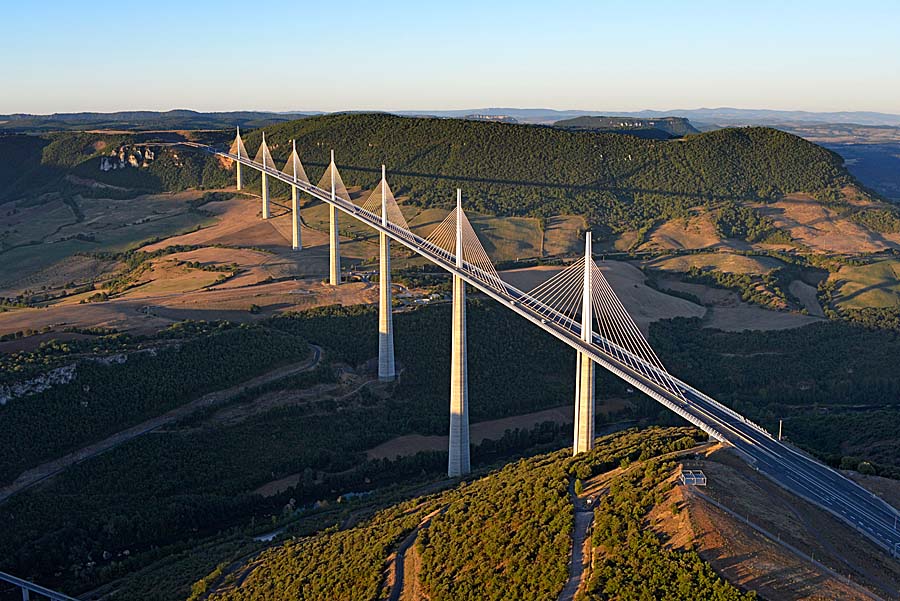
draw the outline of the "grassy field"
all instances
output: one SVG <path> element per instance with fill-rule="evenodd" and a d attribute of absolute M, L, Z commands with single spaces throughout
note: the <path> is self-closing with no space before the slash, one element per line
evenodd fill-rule
<path fill-rule="evenodd" d="M 642 250 L 655 249 L 698 249 L 724 245 L 724 240 L 717 232 L 714 225 L 707 214 L 700 214 L 687 219 L 683 218 L 673 219 L 665 222 L 656 227 L 651 233 L 647 242 L 640 247 Z"/>
<path fill-rule="evenodd" d="M 835 210 L 820 203 L 808 195 L 794 194 L 776 202 L 758 207 L 760 213 L 771 218 L 777 227 L 788 232 L 792 239 L 814 250 L 825 252 L 848 253 L 876 252 L 892 248 L 900 248 L 900 234 L 880 234 L 852 221 Z"/>
<path fill-rule="evenodd" d="M 835 303 L 842 308 L 885 307 L 894 307 L 900 305 L 900 260 L 892 259 L 885 259 L 863 266 L 842 266 L 840 270 L 830 275 L 829 281 L 834 281 L 837 285 L 837 292 L 835 296 Z"/>
<path fill-rule="evenodd" d="M 721 252 L 715 253 L 704 253 L 670 257 L 664 257 L 650 261 L 647 266 L 653 269 L 671 272 L 688 272 L 693 266 L 700 269 L 711 268 L 722 272 L 742 274 L 765 274 L 776 268 L 785 266 L 783 262 L 767 257 L 753 257 Z"/>
<path fill-rule="evenodd" d="M 184 193 L 151 195 L 125 200 L 75 198 L 81 217 L 76 216 L 71 208 L 61 202 L 24 209 L 0 217 L 0 228 L 10 234 L 3 238 L 7 250 L 0 250 L 0 292 L 11 296 L 23 290 L 64 284 L 71 275 L 67 270 L 72 261 L 65 262 L 75 254 L 103 251 L 122 251 L 139 245 L 142 241 L 168 237 L 203 226 L 211 225 L 215 220 L 207 213 L 192 211 L 188 201 L 195 200 L 201 196 L 201 191 Z"/>

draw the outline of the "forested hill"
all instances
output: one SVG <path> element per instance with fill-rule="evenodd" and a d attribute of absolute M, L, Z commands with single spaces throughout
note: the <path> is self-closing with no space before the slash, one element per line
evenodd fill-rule
<path fill-rule="evenodd" d="M 543 216 L 570 213 L 587 215 L 594 225 L 605 224 L 615 231 L 641 227 L 649 220 L 678 216 L 689 207 L 719 203 L 723 201 L 771 199 L 790 192 L 809 192 L 824 198 L 836 198 L 840 187 L 854 181 L 837 154 L 784 132 L 766 128 L 723 129 L 675 141 L 648 140 L 611 133 L 561 130 L 556 128 L 443 119 L 402 118 L 383 114 L 343 114 L 309 118 L 266 128 L 266 135 L 277 161 L 285 160 L 291 139 L 296 139 L 303 161 L 312 166 L 311 177 L 320 175 L 332 147 L 346 183 L 370 185 L 377 179 L 380 165 L 385 162 L 395 193 L 410 194 L 414 202 L 426 205 L 450 204 L 455 187 L 462 187 L 467 208 L 493 214 Z M 248 151 L 254 154 L 261 138 L 259 129 L 244 136 Z"/>
<path fill-rule="evenodd" d="M 223 579 L 221 567 L 194 585 L 191 600 L 206 598 L 212 601 L 257 601 L 279 599 L 343 600 L 347 599 L 424 598 L 434 601 L 535 601 L 559 598 L 566 582 L 573 530 L 573 503 L 569 491 L 608 486 L 609 492 L 598 496 L 589 553 L 594 559 L 578 598 L 588 600 L 613 599 L 649 599 L 729 601 L 754 601 L 755 593 L 744 594 L 718 576 L 696 552 L 671 549 L 646 525 L 649 512 L 666 497 L 676 465 L 671 454 L 695 447 L 699 433 L 686 428 L 652 429 L 602 437 L 593 451 L 573 458 L 565 450 L 522 460 L 447 491 L 393 505 L 360 524 L 344 530 L 331 529 L 273 546 Z M 395 569 L 398 548 L 405 537 L 414 542 L 399 555 L 406 567 L 401 572 Z"/>
<path fill-rule="evenodd" d="M 840 199 L 840 187 L 854 182 L 837 154 L 782 131 L 765 128 L 724 129 L 670 141 L 644 139 L 612 133 L 462 120 L 400 117 L 384 114 L 337 114 L 300 119 L 264 128 L 275 159 L 283 165 L 293 138 L 314 180 L 322 173 L 332 147 L 346 184 L 371 186 L 385 163 L 395 194 L 407 194 L 412 202 L 427 206 L 451 204 L 457 186 L 463 189 L 466 208 L 488 214 L 543 217 L 560 214 L 585 215 L 593 227 L 616 232 L 645 229 L 662 220 L 686 216 L 689 208 L 771 199 L 790 192 L 806 192 L 831 201 Z M 12 157 L 0 171 L 0 202 L 25 198 L 38 203 L 44 193 L 93 195 L 115 193 L 120 195 L 198 187 L 219 187 L 233 181 L 233 176 L 209 155 L 176 147 L 156 147 L 156 158 L 147 168 L 127 168 L 101 172 L 101 159 L 134 148 L 139 136 L 80 133 L 54 133 L 40 137 L 0 136 L 0 156 Z M 246 148 L 255 155 L 262 129 L 245 133 Z M 234 134 L 222 131 L 195 135 L 222 143 Z M 87 179 L 119 187 L 101 189 L 76 182 Z M 245 176 L 252 187 L 257 177 L 253 171 Z"/>

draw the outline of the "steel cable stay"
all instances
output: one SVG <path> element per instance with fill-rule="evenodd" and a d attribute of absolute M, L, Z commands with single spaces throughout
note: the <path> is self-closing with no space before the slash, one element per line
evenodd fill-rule
<path fill-rule="evenodd" d="M 365 201 L 359 206 L 362 210 L 367 212 L 375 218 L 380 220 L 382 217 L 382 208 L 384 207 L 388 223 L 395 225 L 405 230 L 409 230 L 409 226 L 389 186 L 386 181 L 382 179 Z"/>
<path fill-rule="evenodd" d="M 262 142 L 253 161 L 253 162 L 263 166 L 268 169 L 273 169 L 277 171 L 277 168 L 265 140 L 265 135 L 263 134 Z"/>
<path fill-rule="evenodd" d="M 332 193 L 333 186 L 335 197 L 352 204 L 351 198 L 334 161 L 332 159 L 316 186 L 318 189 L 328 195 Z"/>
<path fill-rule="evenodd" d="M 296 182 L 310 183 L 308 177 L 297 152 L 296 147 L 296 142 L 292 140 L 292 152 L 288 159 L 282 172 Z"/>

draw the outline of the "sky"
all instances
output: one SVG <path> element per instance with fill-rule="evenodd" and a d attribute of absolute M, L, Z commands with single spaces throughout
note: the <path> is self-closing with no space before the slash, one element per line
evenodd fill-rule
<path fill-rule="evenodd" d="M 204 111 L 253 110 L 291 111 L 386 110 L 438 110 L 490 107 L 546 108 L 618 111 L 728 107 L 823 111 L 861 110 L 900 113 L 900 2 L 871 0 L 847 2 L 791 0 L 594 2 L 470 1 L 265 1 L 156 0 L 151 2 L 109 2 L 0 0 L 0 114 L 187 108 Z"/>

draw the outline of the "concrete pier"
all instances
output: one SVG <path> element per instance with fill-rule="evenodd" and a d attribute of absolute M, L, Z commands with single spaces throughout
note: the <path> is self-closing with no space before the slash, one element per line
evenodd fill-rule
<path fill-rule="evenodd" d="M 262 171 L 261 176 L 261 185 L 262 219 L 270 219 L 270 211 L 268 177 L 266 173 Z"/>
<path fill-rule="evenodd" d="M 302 248 L 302 244 L 300 228 L 298 189 L 296 186 L 291 186 L 292 225 L 292 250 L 299 250 Z"/>
<path fill-rule="evenodd" d="M 465 282 L 459 276 L 453 275 L 452 309 L 451 378 L 448 477 L 456 477 L 470 473 L 470 446 L 468 408 L 466 327 L 466 307 Z M 457 218 L 456 260 L 459 267 L 463 265 L 461 234 L 461 218 Z M 457 190 L 457 203 L 458 215 L 461 211 L 461 192 Z"/>
<path fill-rule="evenodd" d="M 392 296 L 390 267 L 390 248 L 388 235 L 379 231 L 380 252 L 379 273 L 379 341 L 378 376 L 380 381 L 393 381 L 396 376 L 393 337 L 392 312 Z M 384 165 L 382 168 L 381 194 L 382 200 L 382 225 L 386 226 L 388 222 L 386 204 L 386 182 Z"/>
<path fill-rule="evenodd" d="M 242 175 L 242 165 L 239 161 L 235 161 L 236 171 L 236 188 L 239 192 L 243 188 Z M 243 145 L 240 135 L 240 128 L 236 127 L 236 137 L 234 145 L 236 149 L 236 153 L 239 159 L 248 157 L 242 156 L 241 149 Z"/>
<path fill-rule="evenodd" d="M 594 440 L 595 378 L 595 365 L 590 356 L 579 351 L 577 355 L 573 454 L 578 454 L 592 449 Z M 592 297 L 591 268 L 593 264 L 591 248 L 591 234 L 587 231 L 586 238 L 584 284 L 581 317 L 581 339 L 586 342 L 591 342 L 593 328 L 592 309 Z"/>
<path fill-rule="evenodd" d="M 578 352 L 576 370 L 576 396 L 574 441 L 573 454 L 578 454 L 593 449 L 594 434 L 595 364 L 588 355 Z"/>
<path fill-rule="evenodd" d="M 330 226 L 329 229 L 330 250 L 329 265 L 329 283 L 334 286 L 339 285 L 341 273 L 340 264 L 340 244 L 338 230 L 338 214 L 335 206 L 332 203 L 329 207 Z M 335 174 L 334 150 L 331 150 L 331 162 L 329 167 L 331 175 L 331 197 L 333 203 L 336 199 Z"/>

